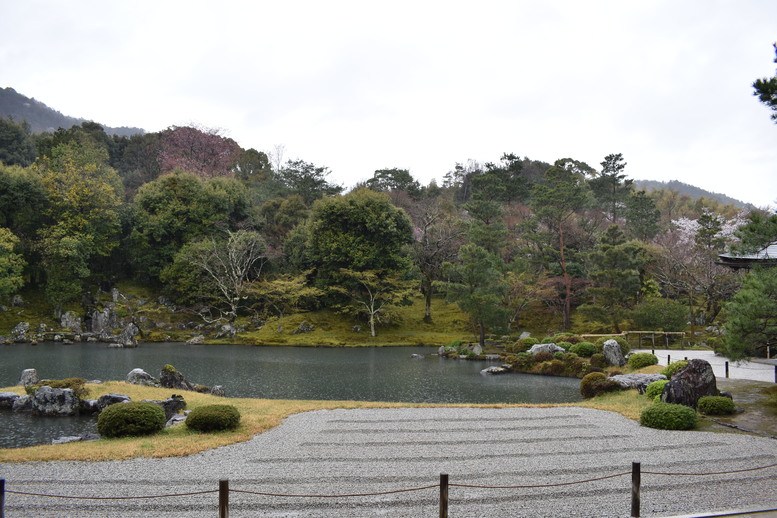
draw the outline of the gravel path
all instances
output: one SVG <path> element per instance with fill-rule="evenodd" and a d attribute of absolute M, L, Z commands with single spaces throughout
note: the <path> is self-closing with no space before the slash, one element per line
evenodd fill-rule
<path fill-rule="evenodd" d="M 290 416 L 282 425 L 249 441 L 187 457 L 87 463 L 75 462 L 0 464 L 0 477 L 7 479 L 6 490 L 78 496 L 138 496 L 217 490 L 219 479 L 228 478 L 231 489 L 272 493 L 319 494 L 365 493 L 437 485 L 440 473 L 449 473 L 451 484 L 500 485 L 531 485 L 578 481 L 629 472 L 633 461 L 642 462 L 642 516 L 663 516 L 756 506 L 777 507 L 777 494 L 774 490 L 777 468 L 733 474 L 698 477 L 650 475 L 643 472 L 700 473 L 748 469 L 777 463 L 777 440 L 737 434 L 660 431 L 646 428 L 615 413 L 574 407 L 490 409 L 456 408 L 323 410 Z M 510 489 L 450 488 L 450 517 L 629 517 L 631 474 L 598 481 L 550 488 Z M 231 492 L 229 517 L 365 517 L 369 516 L 420 517 L 438 516 L 438 488 L 389 495 L 346 498 L 283 498 Z M 144 500 L 78 501 L 7 494 L 5 509 L 8 517 L 209 517 L 218 516 L 217 494 Z"/>

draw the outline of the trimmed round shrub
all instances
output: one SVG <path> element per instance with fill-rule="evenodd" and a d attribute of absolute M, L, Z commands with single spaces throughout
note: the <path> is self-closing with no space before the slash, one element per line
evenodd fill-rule
<path fill-rule="evenodd" d="M 526 347 L 526 350 L 530 349 L 532 345 L 534 345 L 540 343 L 538 339 L 533 337 L 526 337 L 518 340 L 519 343 Z"/>
<path fill-rule="evenodd" d="M 606 392 L 611 392 L 621 390 L 620 384 L 614 380 L 608 378 L 606 374 L 599 372 L 593 372 L 586 375 L 581 379 L 580 386 L 580 391 L 582 396 L 587 399 L 594 397 Z"/>
<path fill-rule="evenodd" d="M 131 402 L 127 403 L 119 403 L 108 406 L 98 415 L 97 430 L 101 436 L 111 438 L 118 437 L 151 435 L 163 430 L 166 423 L 166 416 L 161 406 L 154 403 L 142 402 Z"/>
<path fill-rule="evenodd" d="M 522 352 L 515 355 L 514 361 L 510 362 L 514 370 L 520 372 L 528 372 L 536 363 L 533 355 L 525 352 Z"/>
<path fill-rule="evenodd" d="M 562 376 L 566 370 L 566 366 L 564 362 L 559 359 L 553 359 L 553 360 L 539 364 L 538 368 L 540 374 L 546 375 L 557 376 Z"/>
<path fill-rule="evenodd" d="M 591 366 L 595 368 L 606 368 L 607 364 L 605 357 L 602 353 L 596 353 L 591 356 L 590 361 Z"/>
<path fill-rule="evenodd" d="M 664 387 L 670 380 L 659 380 L 649 384 L 645 390 L 645 396 L 651 399 L 655 399 L 656 396 L 660 396 L 662 394 Z"/>
<path fill-rule="evenodd" d="M 663 369 L 659 372 L 664 375 L 669 379 L 676 373 L 680 370 L 687 366 L 689 362 L 684 360 L 672 363 Z"/>
<path fill-rule="evenodd" d="M 555 358 L 553 357 L 553 353 L 542 351 L 544 352 L 539 352 L 533 354 L 535 362 L 539 363 L 547 361 L 550 361 Z"/>
<path fill-rule="evenodd" d="M 208 405 L 199 407 L 191 411 L 185 421 L 185 423 L 188 428 L 202 432 L 211 432 L 227 430 L 237 428 L 241 417 L 237 408 L 231 405 L 215 404 L 217 405 Z"/>
<path fill-rule="evenodd" d="M 573 344 L 571 342 L 565 341 L 560 341 L 556 342 L 557 346 L 569 351 Z"/>
<path fill-rule="evenodd" d="M 658 363 L 658 357 L 651 353 L 644 352 L 642 353 L 637 353 L 633 354 L 628 357 L 628 363 L 629 367 L 633 370 L 637 370 L 648 366 L 657 365 Z"/>
<path fill-rule="evenodd" d="M 641 414 L 640 419 L 640 423 L 644 426 L 657 429 L 672 430 L 686 430 L 693 429 L 696 425 L 697 415 L 694 409 L 683 405 L 659 402 L 647 407 Z"/>
<path fill-rule="evenodd" d="M 732 399 L 722 396 L 703 396 L 698 401 L 697 406 L 698 412 L 709 415 L 726 415 L 736 413 L 736 408 Z"/>
<path fill-rule="evenodd" d="M 575 353 L 579 356 L 584 357 L 590 357 L 597 353 L 597 349 L 595 343 L 583 341 L 572 345 L 569 349 L 569 352 Z"/>

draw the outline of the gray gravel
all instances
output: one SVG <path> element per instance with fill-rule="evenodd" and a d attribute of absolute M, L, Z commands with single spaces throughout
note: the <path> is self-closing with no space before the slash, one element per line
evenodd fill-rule
<path fill-rule="evenodd" d="M 7 479 L 6 490 L 78 496 L 138 496 L 216 490 L 220 479 L 228 479 L 232 490 L 292 494 L 343 494 L 376 492 L 438 484 L 440 473 L 449 473 L 451 484 L 498 485 L 532 485 L 579 481 L 630 471 L 633 460 L 642 464 L 642 516 L 667 516 L 756 506 L 777 507 L 777 494 L 774 490 L 777 468 L 733 474 L 698 477 L 650 475 L 643 472 L 699 473 L 739 470 L 777 463 L 777 440 L 729 433 L 657 431 L 613 413 L 574 407 L 493 409 L 455 408 L 334 410 L 310 412 L 291 416 L 282 425 L 249 441 L 183 458 L 155 459 L 88 463 L 76 462 L 0 464 L 0 477 Z M 451 517 L 630 517 L 630 474 L 599 481 L 548 488 L 512 489 L 450 488 Z M 362 517 L 367 516 L 416 517 L 438 516 L 438 488 L 389 495 L 345 498 L 283 498 L 231 492 L 229 517 L 282 516 Z M 143 500 L 77 501 L 7 494 L 5 508 L 8 517 L 217 517 L 217 494 Z"/>

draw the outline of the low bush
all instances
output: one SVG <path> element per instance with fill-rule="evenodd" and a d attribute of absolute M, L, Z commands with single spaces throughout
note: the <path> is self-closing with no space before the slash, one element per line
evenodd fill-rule
<path fill-rule="evenodd" d="M 76 396 L 80 399 L 82 399 L 88 395 L 88 391 L 85 386 L 87 380 L 83 378 L 65 378 L 67 379 L 55 380 L 43 380 L 33 385 L 29 385 L 25 387 L 25 391 L 30 395 L 34 394 L 35 391 L 42 386 L 48 386 L 52 388 L 65 389 L 72 389 Z"/>
<path fill-rule="evenodd" d="M 580 383 L 580 391 L 582 396 L 587 399 L 597 396 L 603 393 L 616 391 L 621 389 L 620 384 L 617 382 L 608 378 L 606 374 L 599 372 L 593 372 L 584 376 Z"/>
<path fill-rule="evenodd" d="M 530 349 L 532 345 L 536 345 L 536 344 L 540 343 L 538 339 L 533 337 L 526 337 L 518 340 L 519 343 L 526 347 L 526 350 Z"/>
<path fill-rule="evenodd" d="M 515 355 L 512 362 L 508 361 L 507 363 L 510 363 L 515 371 L 522 372 L 526 372 L 532 369 L 535 363 L 534 355 L 527 353 L 523 352 Z"/>
<path fill-rule="evenodd" d="M 553 360 L 539 364 L 538 367 L 539 373 L 544 375 L 559 376 L 563 376 L 566 372 L 566 364 L 559 359 L 553 359 Z"/>
<path fill-rule="evenodd" d="M 111 405 L 105 408 L 98 416 L 97 429 L 101 436 L 110 438 L 130 436 L 138 436 L 155 434 L 165 428 L 166 418 L 163 408 L 155 403 L 141 402 L 131 402 Z"/>
<path fill-rule="evenodd" d="M 662 394 L 664 387 L 670 380 L 659 380 L 649 384 L 646 388 L 645 392 L 645 396 L 651 399 L 655 399 L 656 396 L 660 396 Z"/>
<path fill-rule="evenodd" d="M 633 354 L 628 357 L 628 364 L 630 369 L 636 370 L 653 365 L 658 365 L 658 357 L 651 353 L 644 352 L 642 353 L 637 353 Z"/>
<path fill-rule="evenodd" d="M 597 353 L 597 349 L 595 344 L 591 342 L 582 341 L 572 345 L 569 349 L 569 352 L 575 353 L 579 356 L 584 357 L 590 357 Z"/>
<path fill-rule="evenodd" d="M 591 366 L 595 368 L 602 369 L 606 367 L 607 365 L 606 359 L 602 353 L 596 353 L 591 356 L 590 361 Z"/>
<path fill-rule="evenodd" d="M 571 342 L 565 341 L 559 341 L 555 343 L 557 346 L 562 348 L 568 351 L 573 344 Z"/>
<path fill-rule="evenodd" d="M 202 432 L 210 432 L 228 430 L 236 428 L 239 424 L 241 416 L 237 408 L 231 405 L 208 405 L 199 407 L 191 411 L 186 419 L 185 423 L 188 428 Z"/>
<path fill-rule="evenodd" d="M 736 407 L 732 399 L 722 396 L 703 396 L 698 401 L 697 406 L 698 412 L 709 415 L 728 415 L 736 412 Z"/>
<path fill-rule="evenodd" d="M 535 362 L 539 363 L 547 361 L 550 361 L 555 358 L 553 357 L 553 353 L 547 352 L 540 352 L 533 354 Z"/>
<path fill-rule="evenodd" d="M 640 423 L 644 426 L 657 429 L 672 430 L 687 430 L 692 429 L 696 426 L 697 416 L 696 411 L 692 408 L 683 405 L 659 402 L 652 405 L 643 410 L 640 417 Z"/>
<path fill-rule="evenodd" d="M 672 363 L 663 369 L 659 372 L 664 375 L 669 379 L 676 373 L 688 365 L 688 361 L 679 361 Z"/>

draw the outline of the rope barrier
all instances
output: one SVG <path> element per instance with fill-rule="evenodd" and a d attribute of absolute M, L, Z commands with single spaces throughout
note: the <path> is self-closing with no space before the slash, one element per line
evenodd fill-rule
<path fill-rule="evenodd" d="M 425 490 L 439 487 L 439 484 L 435 484 L 426 486 L 413 488 L 394 490 L 379 492 L 329 495 L 317 494 L 283 494 L 259 492 L 254 491 L 230 489 L 231 492 L 265 496 L 280 497 L 316 498 L 338 498 L 368 496 L 377 496 Z"/>
<path fill-rule="evenodd" d="M 609 479 L 631 474 L 631 472 L 624 472 L 615 474 L 596 478 L 579 481 L 537 485 L 522 485 L 500 486 L 477 485 L 469 484 L 464 484 L 450 483 L 449 486 L 472 488 L 491 489 L 513 489 L 536 488 L 544 488 L 564 486 L 580 484 L 603 480 Z"/>
<path fill-rule="evenodd" d="M 139 496 L 113 497 L 91 497 L 71 496 L 47 494 L 42 494 L 7 490 L 4 492 L 11 494 L 30 496 L 52 498 L 66 499 L 83 500 L 128 500 L 145 499 L 164 498 L 175 497 L 192 496 L 205 494 L 218 493 L 218 490 L 213 490 L 194 492 L 174 494 Z"/>
<path fill-rule="evenodd" d="M 672 476 L 704 476 L 721 475 L 732 474 L 762 470 L 777 467 L 777 463 L 770 465 L 752 468 L 737 470 L 719 472 L 699 473 L 678 473 L 656 472 L 642 471 L 643 474 L 659 475 Z"/>
<path fill-rule="evenodd" d="M 335 494 L 288 494 L 229 489 L 229 492 L 275 497 L 300 498 L 343 498 L 377 496 L 421 491 L 440 487 L 440 483 L 425 486 L 369 493 Z M 99 500 L 103 501 L 118 500 L 158 499 L 165 498 L 191 496 L 218 493 L 220 490 L 212 490 L 171 494 L 140 496 L 108 497 L 101 497 L 93 496 L 89 497 L 34 493 L 10 490 L 6 489 L 4 493 L 27 496 L 79 500 Z M 615 478 L 631 474 L 633 472 L 622 472 L 616 474 L 576 481 L 547 484 L 525 485 L 485 485 L 450 483 L 449 486 L 466 488 L 487 489 L 524 489 L 557 487 L 588 483 Z M 777 463 L 746 469 L 705 473 L 662 472 L 642 471 L 643 475 L 677 476 L 711 476 L 733 474 L 763 470 L 777 467 Z"/>

